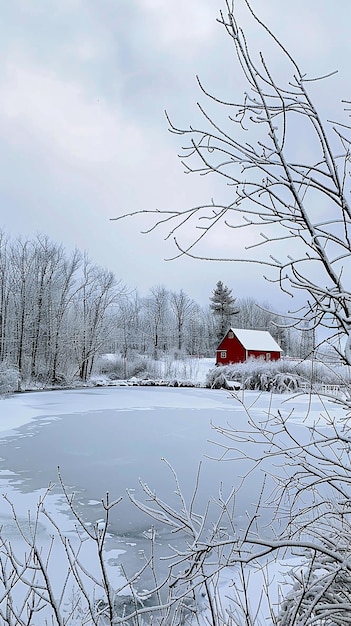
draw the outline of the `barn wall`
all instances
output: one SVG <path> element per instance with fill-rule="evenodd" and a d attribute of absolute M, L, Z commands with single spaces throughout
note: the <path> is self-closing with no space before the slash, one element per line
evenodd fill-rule
<path fill-rule="evenodd" d="M 272 352 L 268 353 L 265 351 L 261 351 L 252 350 L 248 351 L 248 358 L 262 358 L 268 361 L 275 361 L 280 359 L 280 353 L 278 352 Z M 269 358 L 267 358 L 267 354 L 271 354 Z"/>
<path fill-rule="evenodd" d="M 244 362 L 246 358 L 246 352 L 242 345 L 236 337 L 230 339 L 226 336 L 222 341 L 219 346 L 217 350 L 216 364 L 226 365 L 230 363 Z M 226 357 L 221 356 L 221 352 L 226 351 Z"/>

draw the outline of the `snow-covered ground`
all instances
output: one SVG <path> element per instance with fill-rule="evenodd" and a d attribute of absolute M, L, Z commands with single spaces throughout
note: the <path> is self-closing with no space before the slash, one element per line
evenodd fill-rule
<path fill-rule="evenodd" d="M 239 484 L 255 463 L 245 456 L 245 445 L 239 474 L 232 466 L 206 457 L 217 457 L 222 453 L 213 442 L 222 440 L 210 423 L 225 427 L 229 424 L 237 430 L 246 429 L 247 416 L 242 403 L 249 407 L 253 419 L 262 420 L 271 411 L 278 409 L 299 429 L 318 421 L 327 427 L 329 416 L 345 417 L 343 410 L 328 401 L 324 403 L 317 397 L 296 397 L 245 392 L 236 396 L 225 391 L 193 388 L 120 387 L 18 394 L 4 399 L 0 405 L 0 469 L 1 491 L 14 503 L 19 519 L 24 521 L 28 510 L 34 511 L 39 497 L 43 495 L 49 483 L 57 481 L 57 467 L 60 466 L 64 482 L 75 492 L 77 505 L 85 521 L 91 524 L 102 518 L 100 501 L 108 489 L 111 499 L 123 496 L 123 501 L 114 510 L 110 523 L 107 562 L 116 589 L 123 581 L 120 566 L 122 562 L 129 574 L 140 566 L 141 553 L 148 545 L 145 534 L 152 522 L 133 507 L 125 496 L 127 487 L 138 497 L 142 498 L 139 477 L 173 506 L 179 505 L 172 476 L 161 458 L 166 458 L 175 469 L 186 498 L 191 498 L 199 461 L 203 462 L 199 491 L 196 501 L 197 511 L 203 511 L 209 498 L 217 495 L 220 482 L 228 493 L 233 485 Z M 238 498 L 235 515 L 238 524 L 256 500 L 261 484 L 256 473 L 248 474 Z M 72 536 L 74 525 L 58 488 L 52 490 L 46 501 L 46 507 L 65 533 Z M 16 532 L 8 504 L 4 499 L 0 504 L 0 513 L 5 532 L 15 542 Z M 176 540 L 159 526 L 160 553 L 165 553 L 168 544 Z M 221 581 L 224 597 L 229 594 L 235 572 L 230 571 Z M 48 545 L 50 530 L 44 519 L 39 529 L 40 540 L 44 546 Z M 90 560 L 88 547 L 84 559 Z"/>
<path fill-rule="evenodd" d="M 152 384 L 172 386 L 176 383 L 182 386 L 205 386 L 208 372 L 215 367 L 215 359 L 211 358 L 195 357 L 188 356 L 183 358 L 175 359 L 170 355 L 166 355 L 156 360 L 148 359 L 149 366 L 153 374 L 146 377 L 141 374 L 137 377 L 133 376 L 125 380 L 111 378 L 112 373 L 108 376 L 107 374 L 97 373 L 92 376 L 89 382 L 99 386 L 110 386 L 145 385 Z M 102 358 L 108 361 L 109 364 L 113 364 L 117 357 L 120 362 L 120 357 L 113 354 L 105 354 Z"/>

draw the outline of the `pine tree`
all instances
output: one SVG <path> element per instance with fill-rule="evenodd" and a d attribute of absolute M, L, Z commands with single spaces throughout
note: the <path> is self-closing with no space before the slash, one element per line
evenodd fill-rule
<path fill-rule="evenodd" d="M 231 323 L 232 316 L 239 312 L 235 307 L 235 298 L 232 297 L 232 290 L 223 284 L 222 281 L 218 281 L 210 299 L 211 302 L 210 307 L 216 320 L 216 333 L 218 341 L 222 339 Z"/>

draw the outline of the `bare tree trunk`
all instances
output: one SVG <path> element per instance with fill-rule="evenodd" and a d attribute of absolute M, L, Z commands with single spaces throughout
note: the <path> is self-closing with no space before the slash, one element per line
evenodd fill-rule
<path fill-rule="evenodd" d="M 14 310 L 16 317 L 16 362 L 19 372 L 20 378 L 30 374 L 27 361 L 30 356 L 31 348 L 32 317 L 33 303 L 32 297 L 33 291 L 33 247 L 31 242 L 22 243 L 19 239 L 11 248 L 10 262 L 12 270 L 12 276 L 11 289 L 14 301 Z"/>
<path fill-rule="evenodd" d="M 115 304 L 120 294 L 124 292 L 124 288 L 119 281 L 118 283 L 112 273 L 92 265 L 86 256 L 83 261 L 83 282 L 79 295 L 75 297 L 75 303 L 77 314 L 79 321 L 79 325 L 76 329 L 76 351 L 78 362 L 78 372 L 81 379 L 86 381 L 92 370 L 97 352 L 101 349 L 112 329 L 109 330 L 105 325 L 106 314 L 111 306 Z"/>
<path fill-rule="evenodd" d="M 62 329 L 65 316 L 76 295 L 82 287 L 78 286 L 75 288 L 74 283 L 78 269 L 81 263 L 81 254 L 76 250 L 72 255 L 70 259 L 62 261 L 60 274 L 61 276 L 61 282 L 59 288 L 60 295 L 55 307 L 54 312 L 55 321 L 53 333 L 52 358 L 51 372 L 50 377 L 52 382 L 56 383 L 58 379 L 58 373 L 60 354 L 60 345 L 62 350 L 64 345 L 69 341 L 69 337 L 64 337 L 62 333 Z M 67 332 L 70 332 L 68 327 Z"/>
<path fill-rule="evenodd" d="M 7 323 L 9 296 L 9 278 L 8 274 L 9 270 L 8 255 L 8 244 L 7 240 L 2 232 L 0 232 L 0 361 L 6 358 L 9 349 L 7 345 Z"/>

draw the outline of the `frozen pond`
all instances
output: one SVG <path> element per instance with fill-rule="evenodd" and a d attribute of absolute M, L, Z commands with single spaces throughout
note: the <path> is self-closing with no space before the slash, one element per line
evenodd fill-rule
<path fill-rule="evenodd" d="M 60 466 L 64 482 L 78 493 L 81 501 L 101 500 L 107 490 L 112 499 L 125 494 L 127 488 L 139 490 L 139 478 L 165 498 L 174 488 L 169 471 L 162 461 L 164 457 L 173 465 L 186 492 L 190 494 L 200 458 L 214 451 L 208 440 L 214 436 L 209 422 L 224 423 L 234 408 L 226 392 L 206 390 L 156 388 L 158 389 L 122 388 L 112 389 L 35 393 L 5 400 L 1 406 L 6 422 L 11 423 L 6 414 L 8 408 L 18 417 L 28 409 L 32 412 L 30 421 L 9 432 L 3 432 L 0 444 L 1 469 L 12 472 L 8 479 L 13 488 L 22 492 L 34 492 L 57 480 L 57 467 Z M 115 522 L 121 534 L 137 526 L 139 518 L 137 512 L 129 507 L 124 496 L 125 504 L 118 507 Z M 211 466 L 211 485 L 207 481 L 206 500 L 214 483 L 223 479 L 223 468 L 217 463 L 207 461 Z"/>
<path fill-rule="evenodd" d="M 220 439 L 211 427 L 211 423 L 224 426 L 229 424 L 238 430 L 245 430 L 247 417 L 241 404 L 225 391 L 200 389 L 121 387 L 113 388 L 31 393 L 11 397 L 1 402 L 0 463 L 2 490 L 14 495 L 16 504 L 21 508 L 21 498 L 27 504 L 33 494 L 47 487 L 50 482 L 57 482 L 57 467 L 60 466 L 64 483 L 77 494 L 76 500 L 83 516 L 87 521 L 94 522 L 102 516 L 98 503 L 108 490 L 111 500 L 123 495 L 123 501 L 114 509 L 109 530 L 111 537 L 126 547 L 129 567 L 133 570 L 145 541 L 143 533 L 151 526 L 151 520 L 132 505 L 126 496 L 126 489 L 133 489 L 139 498 L 142 494 L 139 478 L 154 491 L 173 506 L 178 505 L 173 478 L 162 458 L 166 459 L 175 469 L 185 496 L 189 500 L 193 491 L 199 460 L 203 463 L 196 509 L 202 513 L 209 498 L 217 495 L 221 483 L 225 494 L 241 482 L 243 476 L 254 464 L 248 459 L 240 462 L 240 472 L 237 465 L 206 458 L 220 455 L 220 450 L 211 441 Z M 288 415 L 292 408 L 286 397 L 252 393 L 245 394 L 251 413 L 259 419 L 263 418 L 272 402 Z M 238 521 L 253 504 L 262 484 L 256 475 L 245 482 L 237 503 L 236 514 Z M 290 417 L 300 429 L 306 414 L 306 400 L 294 399 L 295 410 Z M 309 419 L 315 419 L 322 409 L 320 402 L 315 399 L 309 407 Z M 167 530 L 159 528 L 161 545 L 175 540 L 167 535 Z"/>

